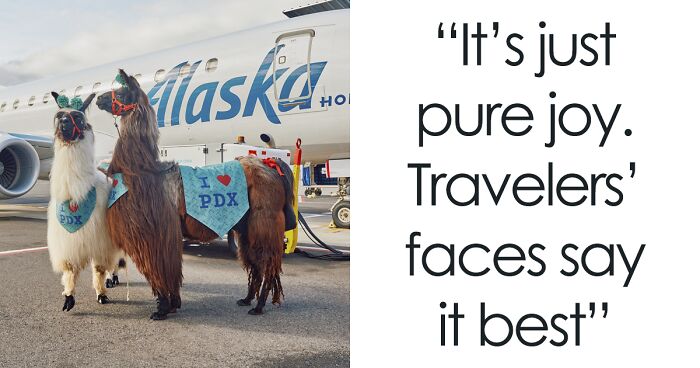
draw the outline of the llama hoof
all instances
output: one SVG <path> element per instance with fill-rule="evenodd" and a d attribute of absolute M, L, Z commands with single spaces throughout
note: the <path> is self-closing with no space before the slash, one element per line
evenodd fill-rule
<path fill-rule="evenodd" d="M 151 316 L 150 317 L 151 320 L 163 320 L 167 319 L 167 314 L 166 314 L 159 312 L 153 312 Z"/>
<path fill-rule="evenodd" d="M 150 319 L 155 320 L 163 320 L 167 318 L 167 314 L 174 308 L 171 308 L 170 300 L 166 297 L 158 296 L 157 299 L 157 310 L 151 315 Z"/>
<path fill-rule="evenodd" d="M 112 288 L 116 286 L 114 283 L 111 279 L 106 279 L 105 284 L 106 288 Z"/>
<path fill-rule="evenodd" d="M 177 309 L 181 308 L 181 300 L 180 296 L 174 296 L 176 297 L 172 297 L 170 301 L 171 308 L 171 312 L 173 312 Z"/>
<path fill-rule="evenodd" d="M 250 309 L 248 312 L 249 315 L 262 315 L 263 313 L 262 307 L 259 311 L 257 308 L 252 308 L 254 309 Z"/>
<path fill-rule="evenodd" d="M 250 306 L 252 301 L 244 299 L 240 299 L 237 301 L 237 305 L 240 306 Z"/>
<path fill-rule="evenodd" d="M 98 294 L 97 300 L 99 304 L 107 304 L 109 303 L 109 299 L 106 295 L 102 294 L 100 294 L 99 296 Z"/>
<path fill-rule="evenodd" d="M 73 296 L 72 295 L 70 296 L 65 296 L 65 299 L 62 311 L 69 311 L 73 308 L 75 304 L 75 300 Z"/>
<path fill-rule="evenodd" d="M 120 284 L 118 275 L 113 275 L 112 277 L 112 281 L 115 287 L 116 286 Z"/>

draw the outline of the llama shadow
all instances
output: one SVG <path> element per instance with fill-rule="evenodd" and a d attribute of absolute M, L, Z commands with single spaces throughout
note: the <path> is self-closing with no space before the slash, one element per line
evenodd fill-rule
<path fill-rule="evenodd" d="M 254 306 L 237 306 L 236 301 L 245 295 L 248 285 L 244 283 L 222 284 L 208 284 L 187 284 L 183 290 L 183 307 L 172 319 L 183 325 L 201 325 L 247 331 L 256 332 L 307 336 L 305 331 L 301 331 L 299 326 L 309 326 L 309 321 L 313 321 L 313 327 L 319 335 L 328 335 L 337 338 L 336 329 L 344 330 L 343 334 L 349 336 L 349 296 L 329 288 L 314 287 L 313 292 L 318 295 L 323 296 L 315 299 L 291 297 L 283 301 L 281 306 L 272 305 L 269 298 L 263 315 L 249 315 L 248 311 Z M 230 289 L 230 293 L 221 294 L 221 289 Z M 335 325 L 335 329 L 328 329 L 328 325 Z"/>
<path fill-rule="evenodd" d="M 232 252 L 225 241 L 221 240 L 216 240 L 210 243 L 201 245 L 192 243 L 185 243 L 183 246 L 183 254 L 198 257 L 235 260 L 237 259 L 237 252 Z"/>
<path fill-rule="evenodd" d="M 225 283 L 188 282 L 186 278 L 182 288 L 182 308 L 167 318 L 170 323 L 179 324 L 186 328 L 198 326 L 208 326 L 242 331 L 292 335 L 302 337 L 308 337 L 308 333 L 336 340 L 340 337 L 349 339 L 349 291 L 339 291 L 335 286 L 304 285 L 297 282 L 290 285 L 283 284 L 288 295 L 280 307 L 272 305 L 270 296 L 262 316 L 249 315 L 248 311 L 254 306 L 237 306 L 237 300 L 245 296 L 247 289 L 247 278 L 236 258 L 224 241 L 216 241 L 206 245 L 184 245 L 183 253 L 189 256 L 229 261 L 235 276 Z M 288 265 L 283 276 L 295 278 L 324 271 L 345 270 L 349 273 L 349 264 L 345 262 L 325 262 L 319 265 L 318 260 L 313 260 L 298 254 L 290 254 L 283 257 L 283 267 Z M 139 281 L 140 288 L 136 293 L 132 293 L 132 302 L 120 301 L 120 305 L 133 306 L 128 313 L 114 317 L 121 319 L 141 319 L 156 306 L 152 298 L 144 299 L 149 284 Z M 191 260 L 183 260 L 185 266 Z M 119 288 L 125 287 L 123 281 Z"/>

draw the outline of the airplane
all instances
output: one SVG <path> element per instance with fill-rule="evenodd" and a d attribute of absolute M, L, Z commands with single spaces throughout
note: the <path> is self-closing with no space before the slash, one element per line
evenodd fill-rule
<path fill-rule="evenodd" d="M 25 195 L 39 179 L 48 179 L 52 163 L 53 116 L 57 109 L 50 92 L 85 98 L 91 93 L 100 94 L 118 87 L 115 78 L 119 67 L 135 76 L 149 97 L 156 112 L 160 133 L 160 148 L 162 158 L 196 165 L 213 164 L 233 159 L 227 152 L 239 136 L 249 145 L 274 147 L 293 151 L 298 137 L 303 143 L 303 161 L 315 163 L 350 158 L 349 130 L 350 91 L 349 86 L 349 9 L 331 10 L 317 6 L 316 10 L 285 12 L 290 19 L 67 74 L 0 89 L 0 200 Z M 95 132 L 97 161 L 110 158 L 118 136 L 115 119 L 93 107 L 86 114 Z M 350 4 L 345 0 L 330 0 L 338 2 Z"/>

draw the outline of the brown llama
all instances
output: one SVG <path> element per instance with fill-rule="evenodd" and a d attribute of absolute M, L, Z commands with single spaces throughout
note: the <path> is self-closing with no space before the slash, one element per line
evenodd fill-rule
<path fill-rule="evenodd" d="M 158 139 L 159 135 L 155 113 L 145 92 L 141 89 L 137 80 L 120 69 L 119 72 L 124 85 L 119 89 L 102 94 L 96 101 L 100 109 L 120 117 L 119 136 L 108 171 L 110 175 L 121 172 L 128 192 L 118 199 L 107 212 L 110 233 L 114 244 L 126 251 L 149 282 L 158 301 L 158 309 L 150 317 L 155 320 L 164 319 L 181 306 L 180 291 L 182 280 L 182 239 L 209 242 L 219 237 L 216 233 L 186 213 L 184 189 L 179 167 L 176 163 L 159 161 Z M 239 306 L 250 306 L 253 299 L 257 297 L 257 304 L 248 314 L 262 314 L 268 294 L 272 292 L 272 304 L 279 304 L 284 296 L 280 279 L 282 270 L 283 238 L 285 229 L 290 227 L 291 189 L 292 173 L 288 166 L 280 161 L 276 161 L 284 176 L 255 157 L 243 157 L 238 159 L 242 166 L 247 183 L 249 210 L 234 228 L 228 231 L 228 237 L 235 236 L 238 244 L 239 259 L 248 274 L 248 292 L 245 298 L 238 300 Z"/>

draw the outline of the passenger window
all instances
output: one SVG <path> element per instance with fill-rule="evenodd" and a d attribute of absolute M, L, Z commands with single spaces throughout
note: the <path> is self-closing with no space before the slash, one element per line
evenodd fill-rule
<path fill-rule="evenodd" d="M 4 102 L 0 105 L 0 112 L 4 112 L 6 108 L 7 104 L 8 103 Z"/>
<path fill-rule="evenodd" d="M 217 69 L 218 65 L 218 60 L 217 58 L 213 58 L 209 60 L 208 60 L 206 64 L 206 69 L 205 67 L 206 72 L 213 72 Z"/>
<path fill-rule="evenodd" d="M 19 103 L 20 103 L 19 99 L 18 99 L 14 101 L 13 105 L 13 109 L 17 109 L 19 107 Z"/>
<path fill-rule="evenodd" d="M 46 93 L 43 98 L 43 103 L 45 104 L 49 102 L 50 98 L 50 93 Z"/>
<path fill-rule="evenodd" d="M 78 88 L 77 86 L 74 93 L 74 97 L 77 97 L 81 95 L 83 88 L 82 86 L 78 86 Z"/>
<path fill-rule="evenodd" d="M 35 102 L 36 99 L 35 96 L 31 96 L 29 100 L 28 101 L 28 106 L 33 106 Z"/>
<path fill-rule="evenodd" d="M 101 87 L 101 83 L 99 82 L 95 82 L 97 83 L 94 83 L 92 91 L 94 93 L 98 92 L 99 88 Z"/>
<path fill-rule="evenodd" d="M 184 65 L 180 68 L 179 76 L 183 77 L 187 75 L 189 73 L 191 65 L 188 63 Z"/>
<path fill-rule="evenodd" d="M 160 69 L 155 73 L 154 77 L 154 81 L 157 83 L 163 80 L 163 78 L 165 75 L 165 70 L 161 69 Z"/>

